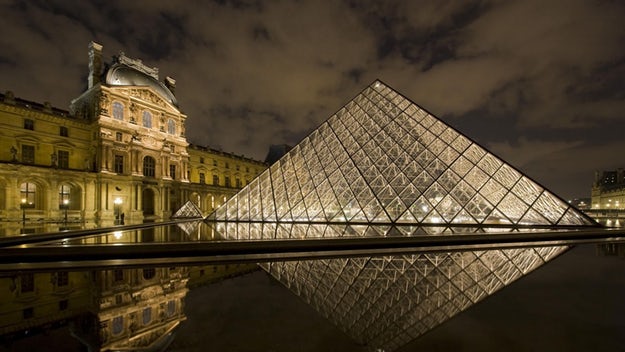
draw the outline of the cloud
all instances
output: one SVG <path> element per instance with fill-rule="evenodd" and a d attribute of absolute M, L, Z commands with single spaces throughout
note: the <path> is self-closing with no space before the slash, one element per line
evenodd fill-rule
<path fill-rule="evenodd" d="M 104 45 L 105 58 L 123 51 L 177 80 L 176 95 L 187 116 L 187 136 L 191 142 L 221 147 L 226 151 L 262 159 L 271 143 L 295 143 L 378 77 L 436 115 L 485 144 L 515 147 L 519 160 L 548 160 L 545 156 L 533 154 L 526 141 L 540 141 L 550 147 L 565 146 L 580 140 L 591 154 L 600 150 L 594 147 L 616 143 L 620 136 L 611 127 L 622 123 L 625 100 L 625 28 L 622 24 L 625 6 L 618 2 L 594 1 L 430 1 L 406 2 L 354 1 L 322 3 L 306 0 L 295 2 L 246 1 L 180 2 L 153 1 L 121 2 L 81 2 L 71 5 L 61 1 L 12 2 L 0 5 L 10 35 L 0 37 L 0 72 L 3 90 L 13 90 L 17 96 L 36 101 L 48 101 L 63 108 L 86 87 L 87 45 L 92 39 Z M 590 166 L 581 167 L 590 175 Z"/>
<path fill-rule="evenodd" d="M 488 148 L 505 160 L 562 197 L 568 198 L 589 197 L 594 177 L 594 170 L 613 170 L 623 166 L 623 160 L 617 151 L 625 149 L 625 141 L 621 140 L 607 142 L 596 145 L 591 145 L 581 139 L 567 142 L 557 141 L 537 140 L 521 138 L 514 144 L 508 142 L 498 143 L 489 143 Z"/>

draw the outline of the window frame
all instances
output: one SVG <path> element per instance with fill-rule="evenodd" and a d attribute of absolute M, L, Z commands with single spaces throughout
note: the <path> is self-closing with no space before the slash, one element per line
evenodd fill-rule
<path fill-rule="evenodd" d="M 31 182 L 23 182 L 20 186 L 20 199 L 26 201 L 21 203 L 27 205 L 30 207 L 34 207 L 36 203 L 37 193 L 37 185 Z"/>
<path fill-rule="evenodd" d="M 176 164 L 170 164 L 169 167 L 169 175 L 174 181 L 176 178 L 176 170 L 177 172 Z"/>
<path fill-rule="evenodd" d="M 58 150 L 57 153 L 57 167 L 63 169 L 69 169 L 70 154 L 69 151 L 63 150 Z"/>
<path fill-rule="evenodd" d="M 71 192 L 72 188 L 70 185 L 66 184 L 61 184 L 59 187 L 59 208 L 61 208 L 66 205 L 64 201 L 66 200 L 69 202 L 66 204 L 69 204 L 71 197 Z"/>
<path fill-rule="evenodd" d="M 23 127 L 24 129 L 34 131 L 34 125 L 35 123 L 33 119 L 28 118 L 24 118 L 23 125 Z"/>
<path fill-rule="evenodd" d="M 152 178 L 156 177 L 156 160 L 152 157 L 148 155 L 146 155 L 143 159 L 143 165 L 142 170 L 143 172 L 143 176 L 148 177 L 152 177 Z M 146 161 L 150 160 L 150 162 L 149 163 Z"/>
<path fill-rule="evenodd" d="M 114 156 L 114 172 L 118 174 L 124 174 L 124 155 L 116 154 Z"/>
<path fill-rule="evenodd" d="M 124 104 L 118 101 L 114 101 L 112 104 L 112 114 L 114 119 L 116 120 L 123 121 L 124 119 Z"/>
<path fill-rule="evenodd" d="M 29 164 L 35 164 L 36 148 L 34 145 L 26 144 L 22 144 L 21 147 L 21 155 L 22 163 Z M 28 150 L 28 153 L 26 153 L 26 150 Z"/>
<path fill-rule="evenodd" d="M 146 110 L 144 110 L 142 114 L 142 126 L 146 128 L 152 128 L 152 115 L 150 111 Z"/>
<path fill-rule="evenodd" d="M 167 121 L 167 133 L 173 135 L 177 134 L 176 133 L 176 124 L 174 120 L 175 119 L 169 118 Z"/>

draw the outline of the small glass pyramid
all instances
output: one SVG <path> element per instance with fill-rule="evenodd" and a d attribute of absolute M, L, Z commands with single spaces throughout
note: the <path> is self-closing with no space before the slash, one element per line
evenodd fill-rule
<path fill-rule="evenodd" d="M 594 221 L 471 140 L 379 81 L 375 81 L 284 156 L 211 215 L 211 219 L 222 221 L 412 224 L 450 224 L 540 226 L 597 226 Z"/>
<path fill-rule="evenodd" d="M 177 210 L 171 217 L 171 219 L 202 219 L 203 215 L 201 211 L 196 204 L 188 200 L 184 205 Z"/>

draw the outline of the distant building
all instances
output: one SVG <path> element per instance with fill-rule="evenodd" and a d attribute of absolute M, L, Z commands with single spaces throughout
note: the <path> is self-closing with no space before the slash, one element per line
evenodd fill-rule
<path fill-rule="evenodd" d="M 103 63 L 102 46 L 92 42 L 89 46 L 89 72 L 86 91 L 72 101 L 68 111 L 53 107 L 48 103 L 38 103 L 17 98 L 10 91 L 0 96 L 0 220 L 37 220 L 48 222 L 67 218 L 71 221 L 94 221 L 106 224 L 122 220 L 134 223 L 168 218 L 176 209 L 189 200 L 197 204 L 204 213 L 209 213 L 265 169 L 266 165 L 262 162 L 205 147 L 190 145 L 185 136 L 185 123 L 187 116 L 180 110 L 175 93 L 176 81 L 168 76 L 163 82 L 159 81 L 158 69 L 148 67 L 139 60 L 131 59 L 121 53 L 109 63 Z"/>
<path fill-rule="evenodd" d="M 578 209 L 584 211 L 589 210 L 591 205 L 591 198 L 574 198 L 576 199 L 569 200 L 568 203 L 574 206 Z"/>
<path fill-rule="evenodd" d="M 265 159 L 265 163 L 268 165 L 272 164 L 278 160 L 292 149 L 293 147 L 289 145 L 285 144 L 280 144 L 278 145 L 270 145 L 270 147 L 267 155 Z"/>
<path fill-rule="evenodd" d="M 620 210 L 625 209 L 625 169 L 619 168 L 616 170 L 610 171 L 596 172 L 591 194 L 591 206 L 592 210 Z"/>

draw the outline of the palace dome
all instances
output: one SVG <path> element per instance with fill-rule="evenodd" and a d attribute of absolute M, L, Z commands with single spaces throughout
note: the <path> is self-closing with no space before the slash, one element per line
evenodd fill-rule
<path fill-rule="evenodd" d="M 161 82 L 160 82 L 153 76 L 143 72 L 137 69 L 121 63 L 116 63 L 110 68 L 106 74 L 105 83 L 111 86 L 145 86 L 149 87 L 165 100 L 176 107 L 178 107 L 177 101 L 173 93 Z"/>

